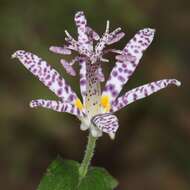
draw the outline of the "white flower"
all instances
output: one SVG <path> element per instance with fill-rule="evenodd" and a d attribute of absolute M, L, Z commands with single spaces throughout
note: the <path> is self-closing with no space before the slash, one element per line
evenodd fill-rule
<path fill-rule="evenodd" d="M 58 96 L 60 100 L 44 100 L 42 99 L 32 100 L 30 104 L 31 107 L 42 107 L 54 110 L 60 112 L 67 112 L 76 116 L 81 122 L 81 130 L 85 130 L 90 129 L 91 133 L 94 137 L 100 137 L 103 132 L 108 133 L 111 138 L 113 139 L 118 128 L 119 127 L 118 120 L 114 113 L 122 108 L 135 101 L 150 95 L 172 84 L 179 86 L 181 83 L 175 79 L 167 79 L 161 80 L 140 86 L 127 92 L 123 96 L 118 97 L 122 89 L 134 72 L 144 52 L 152 42 L 154 36 L 155 30 L 148 28 L 140 30 L 126 45 L 123 50 L 105 49 L 107 45 L 113 44 L 123 38 L 124 34 L 119 27 L 111 33 L 109 31 L 109 21 L 107 21 L 106 31 L 100 39 L 98 34 L 89 27 L 87 26 L 87 22 L 83 12 L 78 12 L 75 16 L 75 20 L 78 32 L 78 39 L 76 40 L 66 31 L 67 38 L 65 38 L 67 45 L 61 47 L 53 46 L 49 49 L 55 53 L 67 55 L 71 54 L 73 50 L 79 53 L 77 57 L 75 57 L 70 63 L 61 58 L 60 62 L 69 74 L 75 77 L 77 74 L 73 67 L 76 62 L 78 62 L 80 66 L 80 88 L 83 100 L 81 101 L 76 94 L 56 70 L 51 67 L 48 63 L 32 53 L 21 50 L 16 51 L 12 56 L 14 58 L 18 58 L 22 64 L 42 82 L 46 86 Z M 102 62 L 108 62 L 108 60 L 103 58 L 104 55 L 109 52 L 117 53 L 115 65 L 105 85 L 103 92 L 101 92 L 101 82 L 105 80 L 104 77 L 101 66 Z M 94 41 L 98 42 L 94 46 Z"/>

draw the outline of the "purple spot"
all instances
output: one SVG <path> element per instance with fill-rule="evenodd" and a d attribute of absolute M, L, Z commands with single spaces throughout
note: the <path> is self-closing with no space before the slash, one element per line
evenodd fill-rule
<path fill-rule="evenodd" d="M 115 97 L 118 95 L 117 91 L 113 90 L 115 91 L 112 91 L 112 96 Z"/>
<path fill-rule="evenodd" d="M 64 104 L 61 109 L 61 112 L 64 112 L 65 110 Z"/>
<path fill-rule="evenodd" d="M 81 86 L 86 85 L 86 81 L 87 80 L 83 79 L 81 80 L 80 81 L 80 85 L 83 85 Z"/>
<path fill-rule="evenodd" d="M 152 85 L 150 85 L 152 91 L 154 91 L 155 87 Z"/>
<path fill-rule="evenodd" d="M 118 77 L 118 80 L 122 82 L 123 84 L 125 81 L 124 76 L 123 78 L 120 74 Z"/>
<path fill-rule="evenodd" d="M 137 94 L 134 93 L 133 95 L 133 99 L 134 101 L 137 100 Z"/>
<path fill-rule="evenodd" d="M 45 79 L 48 80 L 46 79 L 50 79 L 50 75 L 47 75 Z"/>
<path fill-rule="evenodd" d="M 75 97 L 72 93 L 68 98 L 70 100 L 68 101 L 73 101 Z"/>
<path fill-rule="evenodd" d="M 107 87 L 108 90 L 111 91 L 116 87 L 112 84 L 109 84 Z"/>
<path fill-rule="evenodd" d="M 53 84 L 52 83 L 50 80 L 47 84 L 48 88 L 49 87 Z"/>
<path fill-rule="evenodd" d="M 128 102 L 127 98 L 123 98 L 123 101 L 126 106 L 128 103 Z"/>
<path fill-rule="evenodd" d="M 144 91 L 144 95 L 147 96 L 148 96 L 148 93 L 146 88 Z"/>
<path fill-rule="evenodd" d="M 67 110 L 68 108 L 68 104 L 67 106 L 66 104 L 64 109 Z M 63 107 L 64 107 L 64 106 L 63 105 Z"/>
<path fill-rule="evenodd" d="M 67 94 L 69 90 L 68 86 L 65 86 L 65 90 Z"/>
<path fill-rule="evenodd" d="M 77 115 L 80 115 L 80 111 L 81 110 L 77 109 Z"/>
<path fill-rule="evenodd" d="M 47 72 L 47 68 L 45 66 L 44 70 L 45 74 Z"/>
<path fill-rule="evenodd" d="M 62 94 L 62 88 L 61 88 L 57 91 L 58 95 L 60 95 Z"/>
<path fill-rule="evenodd" d="M 128 67 L 127 66 L 127 65 L 123 63 L 122 66 L 124 68 Z"/>
<path fill-rule="evenodd" d="M 134 51 L 135 54 L 138 54 L 139 52 L 136 48 Z"/>
<path fill-rule="evenodd" d="M 123 72 L 123 69 L 121 68 L 117 69 L 120 71 L 118 72 Z"/>

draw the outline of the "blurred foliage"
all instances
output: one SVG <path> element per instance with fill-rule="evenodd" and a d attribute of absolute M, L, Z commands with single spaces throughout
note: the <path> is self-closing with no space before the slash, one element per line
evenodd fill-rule
<path fill-rule="evenodd" d="M 48 168 L 45 174 L 40 182 L 40 185 L 38 186 L 38 190 L 63 190 L 61 189 L 68 190 L 87 190 L 91 189 L 96 190 L 110 190 L 115 189 L 115 188 L 118 184 L 118 183 L 104 168 L 96 167 L 90 167 L 86 176 L 81 180 L 79 177 L 79 169 L 80 165 L 78 162 L 71 160 L 63 160 L 60 158 L 55 159 Z"/>
<path fill-rule="evenodd" d="M 157 94 L 129 106 L 118 113 L 120 120 L 120 127 L 115 141 L 111 141 L 106 135 L 99 140 L 93 165 L 105 167 L 120 183 L 118 189 L 137 190 L 141 189 L 152 190 L 190 190 L 190 154 L 189 150 L 190 142 L 190 113 L 189 88 L 190 84 L 189 65 L 189 58 L 190 10 L 190 0 L 170 0 L 166 1 L 158 0 L 80 0 L 48 0 L 44 1 L 38 0 L 29 1 L 25 0 L 0 0 L 0 21 L 1 25 L 0 34 L 1 61 L 0 78 L 0 103 L 1 107 L 0 114 L 0 183 L 1 189 L 12 190 L 34 190 L 38 185 L 41 177 L 52 160 L 59 154 L 64 158 L 78 160 L 82 159 L 87 133 L 80 131 L 77 119 L 65 113 L 58 113 L 42 109 L 35 110 L 29 108 L 28 104 L 31 99 L 42 98 L 56 98 L 51 92 L 38 81 L 15 60 L 10 59 L 11 54 L 18 49 L 25 49 L 33 52 L 41 56 L 60 71 L 64 77 L 79 92 L 78 82 L 76 78 L 70 78 L 64 71 L 58 63 L 59 57 L 47 51 L 50 45 L 60 45 L 64 43 L 64 30 L 66 29 L 76 36 L 76 31 L 73 20 L 74 13 L 78 10 L 83 10 L 87 16 L 89 24 L 100 33 L 104 31 L 106 19 L 110 19 L 112 29 L 121 26 L 127 35 L 116 47 L 122 47 L 138 29 L 145 27 L 154 27 L 157 31 L 154 42 L 146 52 L 140 65 L 128 84 L 125 90 L 147 82 L 165 78 L 176 78 L 182 81 L 182 86 L 178 88 L 169 88 Z M 105 65 L 106 74 L 112 68 L 114 61 Z"/>

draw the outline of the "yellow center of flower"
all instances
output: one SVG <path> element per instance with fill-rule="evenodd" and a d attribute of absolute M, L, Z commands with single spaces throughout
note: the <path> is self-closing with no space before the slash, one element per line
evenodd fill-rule
<path fill-rule="evenodd" d="M 83 105 L 80 100 L 80 99 L 77 98 L 75 101 L 75 103 L 74 103 L 76 107 L 80 110 L 84 109 L 83 108 Z"/>
<path fill-rule="evenodd" d="M 105 110 L 106 112 L 110 112 L 109 111 L 111 107 L 110 103 L 110 99 L 109 96 L 105 95 L 101 97 L 101 105 Z"/>

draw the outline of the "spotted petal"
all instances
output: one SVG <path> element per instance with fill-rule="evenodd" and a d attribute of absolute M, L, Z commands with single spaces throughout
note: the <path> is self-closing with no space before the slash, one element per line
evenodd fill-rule
<path fill-rule="evenodd" d="M 89 62 L 85 62 L 85 63 L 81 68 L 81 69 L 85 70 L 81 79 L 83 79 L 84 80 L 80 80 L 80 83 L 81 87 L 83 86 L 84 91 L 82 93 L 82 88 L 81 89 L 82 95 L 83 93 L 83 98 L 86 110 L 87 110 L 89 117 L 91 117 L 98 113 L 100 110 L 100 104 L 99 106 L 100 98 L 101 94 L 100 83 L 99 79 L 97 75 L 97 71 L 100 67 L 100 64 L 92 64 L 88 61 Z M 82 74 L 82 70 L 81 71 Z"/>
<path fill-rule="evenodd" d="M 111 112 L 115 112 L 126 106 L 131 103 L 135 101 L 146 97 L 162 89 L 168 87 L 166 86 L 174 84 L 172 85 L 180 86 L 181 84 L 178 80 L 174 79 L 163 79 L 165 80 L 161 80 L 147 84 L 140 86 L 127 92 L 122 96 L 117 99 L 112 105 L 112 107 Z"/>
<path fill-rule="evenodd" d="M 36 100 L 32 100 L 30 103 L 30 107 L 33 108 L 41 107 L 53 110 L 59 112 L 66 112 L 74 115 L 79 117 L 83 117 L 85 114 L 84 112 L 80 110 L 74 105 L 68 102 L 59 101 L 49 100 L 38 99 Z"/>
<path fill-rule="evenodd" d="M 109 29 L 110 23 L 108 20 L 106 24 L 106 29 L 103 35 L 100 39 L 95 48 L 95 51 L 96 57 L 102 56 L 100 55 L 103 53 L 103 49 L 104 49 L 108 40 L 109 34 Z"/>
<path fill-rule="evenodd" d="M 65 41 L 66 41 L 68 45 L 66 45 L 66 49 L 67 48 L 74 51 L 78 51 L 78 42 L 71 36 L 67 30 L 65 30 L 66 38 L 65 36 Z"/>
<path fill-rule="evenodd" d="M 98 77 L 97 71 L 98 72 L 102 72 L 98 70 L 100 69 L 100 64 L 96 63 L 97 64 L 92 64 L 88 61 L 85 59 L 81 58 L 79 61 L 80 67 L 80 88 L 83 99 L 83 102 L 90 115 L 92 114 L 93 116 L 93 112 L 97 112 L 99 108 L 100 96 L 101 95 L 100 88 L 100 83 L 99 85 L 100 80 Z M 100 76 L 102 81 L 103 78 L 102 77 L 104 76 Z"/>
<path fill-rule="evenodd" d="M 84 104 L 87 93 L 87 78 L 86 74 L 87 70 L 86 69 L 87 65 L 85 64 L 87 64 L 85 60 L 84 59 L 80 59 L 79 61 L 80 67 L 80 89 L 83 100 L 83 102 Z"/>
<path fill-rule="evenodd" d="M 75 63 L 70 63 L 63 59 L 61 59 L 60 62 L 62 66 L 63 66 L 67 73 L 71 75 L 72 76 L 76 76 L 76 73 L 73 67 L 71 66 Z"/>
<path fill-rule="evenodd" d="M 33 74 L 46 86 L 52 91 L 59 97 L 63 99 L 65 101 L 73 102 L 77 99 L 77 95 L 73 91 L 71 88 L 60 75 L 58 72 L 49 65 L 48 65 L 46 61 L 43 60 L 37 56 L 29 52 L 27 52 L 23 50 L 18 50 L 11 56 L 14 58 L 18 58 L 23 65 Z"/>
<path fill-rule="evenodd" d="M 70 55 L 71 54 L 71 50 L 66 47 L 52 46 L 49 48 L 50 51 L 57 54 Z"/>
<path fill-rule="evenodd" d="M 125 33 L 124 32 L 120 32 L 121 30 L 120 26 L 119 28 L 115 29 L 113 32 L 109 33 L 108 38 L 106 44 L 109 45 L 110 45 L 117 42 L 122 39 L 125 35 Z"/>
<path fill-rule="evenodd" d="M 94 63 L 98 61 L 99 60 L 103 62 L 107 62 L 108 60 L 102 58 L 102 57 L 105 52 L 104 47 L 105 49 L 106 45 L 110 45 L 117 42 L 122 38 L 123 38 L 125 34 L 124 32 L 120 32 L 121 30 L 121 28 L 118 28 L 113 31 L 114 32 L 109 33 L 109 30 L 110 22 L 108 21 L 107 20 L 106 29 L 104 33 L 95 47 L 95 53 L 93 57 L 91 59 L 92 63 Z"/>
<path fill-rule="evenodd" d="M 88 31 L 89 33 L 89 28 L 87 28 L 87 21 L 85 17 L 84 12 L 80 11 L 75 14 L 75 18 L 74 19 L 77 27 L 78 33 L 78 41 L 80 46 L 84 46 L 82 47 L 91 51 L 93 50 L 93 46 L 92 48 L 91 44 L 89 44 L 89 39 L 87 33 Z"/>
<path fill-rule="evenodd" d="M 100 39 L 99 34 L 98 36 L 98 32 L 97 34 L 93 29 L 88 26 L 87 26 L 86 30 L 87 28 L 87 34 L 90 41 L 96 40 L 94 41 L 96 41 Z"/>
<path fill-rule="evenodd" d="M 118 119 L 115 115 L 108 113 L 104 113 L 106 114 L 101 114 L 94 116 L 91 120 L 92 124 L 99 129 L 104 132 L 110 134 L 115 134 L 118 128 L 119 128 Z"/>
<path fill-rule="evenodd" d="M 110 76 L 105 86 L 105 88 L 103 92 L 103 96 L 109 97 L 109 102 L 113 102 L 119 94 L 124 84 L 126 84 L 130 77 L 132 75 L 136 68 L 143 54 L 143 51 L 148 48 L 148 47 L 152 41 L 154 36 L 154 29 L 146 28 L 147 29 L 140 30 L 127 44 L 123 50 L 121 55 L 117 55 L 116 57 L 117 61 L 115 66 L 111 72 Z"/>
<path fill-rule="evenodd" d="M 105 81 L 105 77 L 103 72 L 102 67 L 99 67 L 97 70 L 96 75 L 97 73 L 97 77 L 100 82 L 104 82 Z"/>

